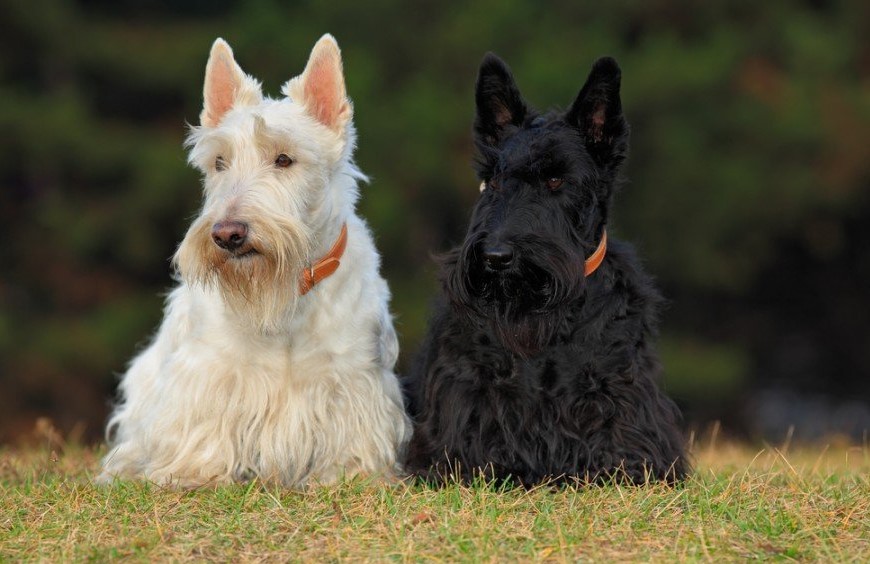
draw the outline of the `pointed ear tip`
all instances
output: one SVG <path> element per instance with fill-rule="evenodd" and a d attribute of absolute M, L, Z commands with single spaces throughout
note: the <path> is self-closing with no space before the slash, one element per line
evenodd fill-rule
<path fill-rule="evenodd" d="M 318 42 L 329 42 L 333 43 L 337 45 L 337 41 L 333 35 L 331 33 L 327 32 L 328 33 L 324 33 L 319 39 Z"/>
<path fill-rule="evenodd" d="M 598 58 L 593 65 L 593 71 L 603 73 L 609 75 L 621 75 L 621 70 L 616 60 L 610 56 L 603 56 Z"/>
<path fill-rule="evenodd" d="M 221 51 L 225 51 L 231 53 L 233 52 L 230 46 L 227 41 L 220 37 L 217 37 L 214 41 L 211 48 L 211 53 L 215 53 Z"/>
<path fill-rule="evenodd" d="M 501 67 L 505 67 L 506 65 L 504 61 L 497 55 L 493 51 L 489 51 L 485 53 L 480 65 L 481 69 L 485 68 L 489 68 L 494 66 Z"/>
<path fill-rule="evenodd" d="M 513 82 L 513 73 L 507 63 L 493 52 L 487 52 L 482 60 L 478 70 L 478 82 L 484 77 L 494 77 L 503 82 Z"/>
<path fill-rule="evenodd" d="M 333 35 L 325 32 L 315 44 L 312 52 L 322 53 L 323 52 L 335 53 L 340 55 L 340 49 L 337 41 Z"/>

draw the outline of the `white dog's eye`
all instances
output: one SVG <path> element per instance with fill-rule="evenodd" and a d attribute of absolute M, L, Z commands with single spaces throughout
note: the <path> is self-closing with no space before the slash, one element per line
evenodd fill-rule
<path fill-rule="evenodd" d="M 290 166 L 293 162 L 291 158 L 287 155 L 282 153 L 277 156 L 275 160 L 275 166 L 281 168 L 285 168 Z"/>
<path fill-rule="evenodd" d="M 217 156 L 215 160 L 214 166 L 215 170 L 219 172 L 225 170 L 227 166 L 227 164 L 225 160 L 222 156 Z"/>

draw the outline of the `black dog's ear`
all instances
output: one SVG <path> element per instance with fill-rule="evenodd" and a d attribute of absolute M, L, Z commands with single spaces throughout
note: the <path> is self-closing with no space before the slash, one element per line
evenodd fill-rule
<path fill-rule="evenodd" d="M 587 149 L 596 161 L 602 165 L 610 164 L 616 156 L 618 164 L 624 157 L 628 127 L 622 113 L 620 94 L 621 72 L 615 60 L 610 57 L 602 57 L 595 62 L 585 84 L 565 116 L 565 120 L 570 124 L 580 129 L 585 138 Z"/>
<path fill-rule="evenodd" d="M 479 140 L 489 144 L 496 144 L 501 138 L 506 128 L 510 126 L 518 126 L 524 121 L 527 111 L 526 105 L 517 87 L 509 67 L 499 57 L 492 53 L 487 53 L 482 61 L 477 78 L 475 97 L 476 103 L 475 132 Z"/>

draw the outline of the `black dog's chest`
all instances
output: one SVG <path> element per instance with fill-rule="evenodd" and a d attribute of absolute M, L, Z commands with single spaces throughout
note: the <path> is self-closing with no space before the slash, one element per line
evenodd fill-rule
<path fill-rule="evenodd" d="M 556 392 L 558 387 L 564 384 L 564 375 L 567 367 L 552 359 L 523 359 L 515 357 L 506 359 L 500 370 L 496 369 L 489 374 L 481 374 L 481 385 L 487 385 L 499 394 L 508 396 L 519 393 L 527 397 L 532 396 L 538 396 L 547 397 Z"/>
<path fill-rule="evenodd" d="M 489 326 L 476 326 L 477 332 L 463 334 L 459 326 L 457 333 L 463 336 L 456 342 L 462 344 L 449 355 L 453 358 L 462 358 L 467 370 L 457 371 L 456 375 L 471 375 L 476 387 L 486 388 L 497 394 L 509 397 L 519 393 L 527 400 L 532 397 L 546 398 L 563 396 L 569 387 L 572 393 L 598 387 L 593 377 L 596 372 L 594 361 L 599 344 L 583 331 L 576 328 L 571 334 L 572 341 L 552 342 L 544 351 L 526 358 L 507 350 L 501 345 Z"/>
<path fill-rule="evenodd" d="M 524 359 L 517 357 L 505 359 L 499 368 L 477 364 L 477 375 L 469 383 L 468 397 L 479 397 L 475 410 L 485 420 L 490 420 L 499 429 L 525 436 L 531 440 L 538 440 L 537 434 L 548 434 L 556 425 L 556 421 L 583 410 L 583 403 L 594 403 L 602 387 L 601 378 L 596 378 L 592 367 L 578 354 L 572 358 L 566 355 L 561 359 L 549 357 L 532 359 Z"/>

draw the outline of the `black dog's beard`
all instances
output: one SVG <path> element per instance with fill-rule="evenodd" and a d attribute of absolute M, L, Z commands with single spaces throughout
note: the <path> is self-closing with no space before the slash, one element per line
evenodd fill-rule
<path fill-rule="evenodd" d="M 564 324 L 567 304 L 583 299 L 585 284 L 583 257 L 556 242 L 537 239 L 515 244 L 516 265 L 504 271 L 494 272 L 485 267 L 482 257 L 482 238 L 468 240 L 464 246 L 451 252 L 443 258 L 443 284 L 450 300 L 454 306 L 473 317 L 489 321 L 495 333 L 506 348 L 524 357 L 531 356 L 549 344 L 557 330 Z"/>

